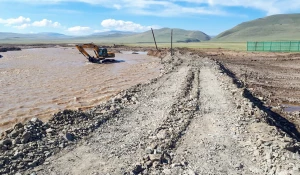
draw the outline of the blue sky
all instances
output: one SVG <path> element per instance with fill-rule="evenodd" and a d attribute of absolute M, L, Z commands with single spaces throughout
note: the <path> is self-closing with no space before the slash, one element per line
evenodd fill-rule
<path fill-rule="evenodd" d="M 300 10 L 300 0 L 0 0 L 0 32 L 32 33 L 47 32 L 55 32 L 70 35 L 85 35 L 97 32 L 116 30 L 142 32 L 154 28 L 160 28 L 164 27 L 175 28 L 180 28 L 190 30 L 199 30 L 211 35 L 216 35 L 243 22 L 275 14 L 296 13 Z"/>

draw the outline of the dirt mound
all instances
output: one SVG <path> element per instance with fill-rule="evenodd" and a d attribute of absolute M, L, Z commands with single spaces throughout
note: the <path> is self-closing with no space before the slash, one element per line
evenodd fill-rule
<path fill-rule="evenodd" d="M 161 58 L 165 57 L 167 54 L 167 50 L 148 50 L 148 51 L 147 55 L 152 56 L 153 56 Z"/>

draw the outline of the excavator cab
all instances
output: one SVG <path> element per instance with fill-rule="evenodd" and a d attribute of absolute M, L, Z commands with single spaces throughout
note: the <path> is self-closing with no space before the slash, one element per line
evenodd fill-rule
<path fill-rule="evenodd" d="M 99 51 L 99 55 L 102 57 L 107 57 L 108 56 L 107 49 L 105 48 L 100 48 Z"/>

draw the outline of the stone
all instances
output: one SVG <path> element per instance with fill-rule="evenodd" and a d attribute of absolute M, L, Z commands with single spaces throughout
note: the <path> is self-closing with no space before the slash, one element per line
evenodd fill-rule
<path fill-rule="evenodd" d="M 24 127 L 25 126 L 21 123 L 18 123 L 14 125 L 14 129 L 19 129 Z"/>
<path fill-rule="evenodd" d="M 10 134 L 9 133 L 10 137 L 14 138 L 18 137 L 19 133 L 19 131 L 15 129 L 16 130 L 13 130 Z"/>
<path fill-rule="evenodd" d="M 188 171 L 187 169 L 187 175 L 196 175 L 196 174 L 193 170 L 189 169 Z"/>
<path fill-rule="evenodd" d="M 152 166 L 153 162 L 154 161 L 148 161 L 144 164 L 148 167 L 146 168 L 150 168 Z"/>
<path fill-rule="evenodd" d="M 157 135 L 156 135 L 158 139 L 165 139 L 166 138 L 168 134 L 166 130 L 160 130 Z"/>
<path fill-rule="evenodd" d="M 65 139 L 69 141 L 74 141 L 75 138 L 73 134 L 72 133 L 68 133 L 68 131 L 64 136 Z"/>
<path fill-rule="evenodd" d="M 38 122 L 42 122 L 37 118 L 35 117 L 30 120 L 30 121 L 34 123 Z"/>
<path fill-rule="evenodd" d="M 133 169 L 133 171 L 131 171 L 135 174 L 138 174 L 142 172 L 144 169 L 140 163 L 137 163 Z"/>
<path fill-rule="evenodd" d="M 27 143 L 31 137 L 31 134 L 29 132 L 25 132 L 24 134 L 23 132 L 22 139 L 22 143 Z"/>
<path fill-rule="evenodd" d="M 0 141 L 0 145 L 2 145 L 11 146 L 12 144 L 12 140 L 10 139 L 7 139 Z"/>
<path fill-rule="evenodd" d="M 150 160 L 155 161 L 160 161 L 162 157 L 162 154 L 149 154 L 149 156 Z"/>
<path fill-rule="evenodd" d="M 244 168 L 242 167 L 244 167 L 242 163 L 239 163 L 235 165 L 235 168 L 239 170 L 242 169 Z"/>
<path fill-rule="evenodd" d="M 151 147 L 147 147 L 145 151 L 147 154 L 152 154 L 153 153 L 153 149 Z"/>
<path fill-rule="evenodd" d="M 171 175 L 172 173 L 170 169 L 164 169 L 162 172 L 166 175 Z"/>
<path fill-rule="evenodd" d="M 52 133 L 53 131 L 53 129 L 52 128 L 48 128 L 47 130 L 46 128 L 46 133 Z"/>

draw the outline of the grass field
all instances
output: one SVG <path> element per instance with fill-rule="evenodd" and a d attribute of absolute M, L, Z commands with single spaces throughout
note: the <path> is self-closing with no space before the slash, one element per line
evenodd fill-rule
<path fill-rule="evenodd" d="M 17 44 L 15 45 L 22 44 L 71 44 L 84 43 L 88 43 L 93 42 L 98 45 L 112 46 L 113 44 L 131 46 L 138 47 L 136 46 L 143 47 L 151 47 L 155 48 L 155 46 L 154 42 L 138 43 L 129 43 L 109 42 L 105 41 L 101 42 L 97 42 L 97 40 L 89 41 L 91 40 L 47 40 L 49 41 L 43 40 L 27 40 L 7 41 L 6 39 L 6 42 L 2 41 L 2 43 L 0 40 L 0 45 L 3 44 Z M 211 48 L 213 49 L 218 48 L 225 49 L 242 51 L 246 51 L 247 43 L 245 42 L 220 42 L 204 41 L 206 42 L 201 42 L 181 43 L 173 43 L 173 48 L 184 48 L 182 47 L 198 49 L 196 48 L 203 49 L 207 49 Z M 160 48 L 170 48 L 172 44 L 168 43 L 157 43 L 159 49 Z"/>
<path fill-rule="evenodd" d="M 199 42 L 195 43 L 173 43 L 173 48 L 180 47 L 193 48 L 197 49 L 197 48 L 201 49 L 214 48 L 219 48 L 233 50 L 246 51 L 247 43 L 245 42 Z M 126 44 L 124 45 L 132 46 L 151 47 L 155 47 L 155 44 L 153 43 L 136 43 L 132 44 Z M 171 48 L 170 43 L 157 43 L 159 49 L 160 48 Z"/>

